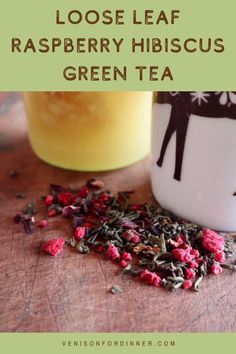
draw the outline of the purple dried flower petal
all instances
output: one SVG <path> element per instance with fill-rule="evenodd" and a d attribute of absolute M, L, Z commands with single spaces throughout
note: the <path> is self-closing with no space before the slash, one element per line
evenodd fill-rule
<path fill-rule="evenodd" d="M 77 214 L 80 213 L 81 209 L 81 207 L 80 206 L 76 207 L 72 205 L 68 206 L 67 206 L 63 208 L 62 213 L 63 217 L 66 218 L 71 218 Z"/>
<path fill-rule="evenodd" d="M 19 213 L 17 214 L 16 214 L 14 218 L 14 222 L 18 224 L 21 223 L 23 225 L 25 233 L 29 234 L 29 235 L 33 233 L 32 226 L 35 222 L 35 218 L 32 216 L 27 214 Z"/>
<path fill-rule="evenodd" d="M 51 191 L 56 192 L 54 193 L 59 193 L 65 191 L 65 188 L 59 185 L 55 184 L 50 184 L 50 187 Z"/>
<path fill-rule="evenodd" d="M 103 189 L 104 187 L 104 183 L 101 181 L 97 180 L 94 178 L 89 180 L 88 180 L 86 184 L 89 188 L 94 187 L 92 188 Z"/>
<path fill-rule="evenodd" d="M 83 216 L 75 216 L 73 219 L 73 224 L 74 228 L 78 227 L 79 226 L 83 226 L 85 222 L 85 217 Z"/>
<path fill-rule="evenodd" d="M 135 229 L 139 226 L 138 225 L 129 219 L 125 217 L 123 217 L 116 221 L 116 225 L 120 227 L 125 227 L 131 229 Z"/>

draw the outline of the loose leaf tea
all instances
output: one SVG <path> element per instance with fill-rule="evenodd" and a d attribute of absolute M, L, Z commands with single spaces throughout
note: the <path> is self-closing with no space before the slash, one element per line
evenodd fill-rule
<path fill-rule="evenodd" d="M 36 214 L 35 203 L 33 202 L 29 203 L 31 204 L 27 204 L 23 211 L 15 215 L 14 220 L 16 223 L 20 223 L 23 225 L 25 233 L 29 235 L 31 235 L 33 232 L 33 227 L 35 223 L 35 219 L 34 215 Z"/>
<path fill-rule="evenodd" d="M 111 287 L 110 292 L 111 293 L 116 295 L 117 294 L 121 294 L 123 291 L 119 286 L 115 285 Z"/>
<path fill-rule="evenodd" d="M 16 193 L 16 198 L 21 199 L 25 199 L 27 197 L 26 193 L 21 192 L 17 192 L 19 193 Z"/>
<path fill-rule="evenodd" d="M 9 177 L 11 178 L 15 178 L 19 176 L 19 172 L 18 171 L 14 169 L 15 170 L 11 170 L 9 173 Z"/>
<path fill-rule="evenodd" d="M 117 263 L 120 268 L 120 273 L 136 277 L 146 284 L 171 290 L 181 289 L 190 289 L 198 291 L 204 278 L 208 274 L 219 275 L 225 268 L 236 272 L 236 266 L 225 261 L 235 256 L 232 245 L 235 238 L 219 235 L 215 231 L 202 228 L 195 224 L 176 218 L 157 204 L 149 205 L 148 203 L 138 204 L 129 204 L 129 198 L 133 191 L 120 192 L 116 194 L 104 188 L 104 183 L 93 179 L 79 188 L 67 188 L 51 184 L 49 195 L 42 197 L 46 209 L 47 217 L 37 221 L 38 227 L 45 228 L 48 224 L 47 218 L 60 217 L 62 222 L 66 219 L 70 221 L 72 227 L 72 231 L 65 243 L 68 247 L 74 248 L 78 253 L 87 254 L 93 251 L 104 254 L 105 258 Z M 27 205 L 23 212 L 16 215 L 14 219 L 16 223 L 22 223 L 27 234 L 31 234 L 33 230 L 32 226 L 35 222 L 35 205 L 32 203 Z M 60 238 L 54 238 L 43 245 L 42 249 L 54 256 L 59 255 L 64 249 L 64 240 Z M 115 286 L 112 291 L 116 292 Z"/>

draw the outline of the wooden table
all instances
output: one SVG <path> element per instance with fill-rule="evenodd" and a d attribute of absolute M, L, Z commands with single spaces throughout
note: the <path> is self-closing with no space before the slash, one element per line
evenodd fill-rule
<path fill-rule="evenodd" d="M 84 255 L 76 254 L 67 248 L 60 257 L 51 257 L 39 251 L 42 240 L 52 237 L 65 236 L 69 233 L 66 225 L 59 226 L 53 221 L 47 230 L 39 230 L 31 237 L 25 236 L 20 226 L 13 223 L 13 216 L 28 202 L 38 199 L 41 194 L 46 192 L 50 183 L 79 185 L 91 177 L 102 179 L 108 187 L 114 190 L 136 189 L 135 200 L 140 201 L 151 200 L 152 196 L 150 188 L 148 159 L 128 168 L 106 173 L 77 173 L 55 168 L 40 161 L 32 152 L 27 137 L 26 117 L 20 95 L 0 93 L 0 100 L 0 214 L 1 218 L 0 241 L 0 331 L 5 332 L 175 332 L 223 332 L 236 330 L 236 275 L 226 270 L 222 276 L 210 276 L 204 281 L 200 292 L 183 291 L 169 292 L 162 289 L 147 286 L 126 276 L 117 275 L 117 265 L 103 259 L 99 254 Z M 112 295 L 109 290 L 115 283 L 123 289 L 123 293 L 119 295 Z M 16 193 L 24 191 L 27 195 L 26 199 L 16 199 Z M 15 169 L 19 171 L 19 176 L 15 178 L 9 177 L 9 172 Z"/>

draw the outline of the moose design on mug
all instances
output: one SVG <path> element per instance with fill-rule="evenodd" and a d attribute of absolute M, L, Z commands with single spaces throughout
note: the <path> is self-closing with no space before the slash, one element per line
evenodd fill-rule
<path fill-rule="evenodd" d="M 204 117 L 209 119 L 228 118 L 236 120 L 236 92 L 161 92 L 156 95 L 156 102 L 159 104 L 163 104 L 168 103 L 172 105 L 171 113 L 164 137 L 162 144 L 159 158 L 157 162 L 158 167 L 162 167 L 163 162 L 168 145 L 174 133 L 176 133 L 175 165 L 175 169 L 173 178 L 178 181 L 181 181 L 181 176 L 185 144 L 190 116 L 193 115 Z"/>

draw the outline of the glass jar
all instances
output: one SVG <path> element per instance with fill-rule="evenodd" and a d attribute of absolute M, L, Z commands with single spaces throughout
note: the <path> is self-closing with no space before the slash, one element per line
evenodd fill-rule
<path fill-rule="evenodd" d="M 153 193 L 162 206 L 183 218 L 220 231 L 236 231 L 236 92 L 161 92 L 154 95 L 152 130 L 152 159 L 151 176 Z"/>
<path fill-rule="evenodd" d="M 127 166 L 143 158 L 148 154 L 150 146 L 150 132 L 152 92 L 29 92 L 24 94 L 25 105 L 28 114 L 29 136 L 32 147 L 38 157 L 51 164 L 63 168 L 82 171 L 97 171 L 114 169 Z"/>

